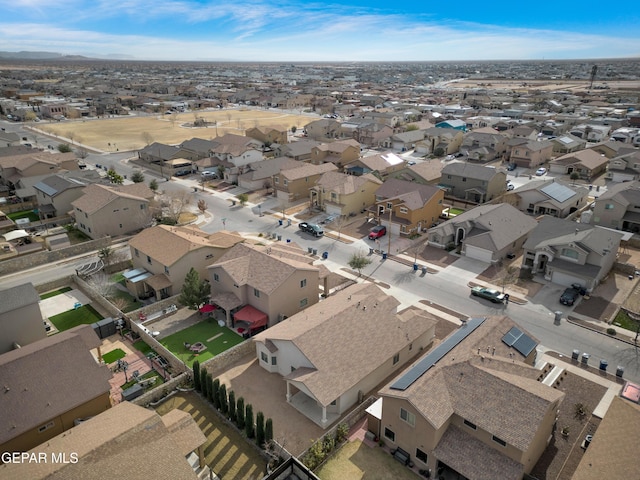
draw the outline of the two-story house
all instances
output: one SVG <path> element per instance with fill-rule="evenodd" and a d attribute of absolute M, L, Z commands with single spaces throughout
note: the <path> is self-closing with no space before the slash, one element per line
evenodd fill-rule
<path fill-rule="evenodd" d="M 284 144 L 288 143 L 288 133 L 286 128 L 282 127 L 260 126 L 256 126 L 245 131 L 245 135 L 258 141 L 265 145 L 280 144 Z"/>
<path fill-rule="evenodd" d="M 453 478 L 519 480 L 532 470 L 552 438 L 558 407 L 565 393 L 538 382 L 540 371 L 532 367 L 537 342 L 507 317 L 477 317 L 467 321 L 436 347 L 430 350 L 379 391 L 381 405 L 370 411 L 369 428 L 393 450 L 400 449 L 401 458 L 410 460 L 421 469 L 428 470 L 435 476 L 442 475 Z"/>
<path fill-rule="evenodd" d="M 553 153 L 562 155 L 579 151 L 583 149 L 586 145 L 586 141 L 580 138 L 568 133 L 557 137 L 550 140 L 553 146 Z"/>
<path fill-rule="evenodd" d="M 522 269 L 529 269 L 534 275 L 539 274 L 552 283 L 568 287 L 576 282 L 591 292 L 609 272 L 614 264 L 623 233 L 587 224 L 573 222 L 553 217 L 545 216 L 531 232 L 523 247 L 524 252 L 522 264 Z"/>
<path fill-rule="evenodd" d="M 231 182 L 236 182 L 239 175 L 244 172 L 244 167 L 250 163 L 254 163 L 263 159 L 262 148 L 261 142 L 251 138 L 243 136 L 231 134 L 226 134 L 212 140 L 211 156 L 197 163 L 201 168 L 212 167 L 217 167 L 220 165 L 225 166 L 224 179 Z"/>
<path fill-rule="evenodd" d="M 576 185 L 569 185 L 553 179 L 537 180 L 529 182 L 509 193 L 509 197 L 513 197 L 516 201 L 504 200 L 515 205 L 520 211 L 525 212 L 531 215 L 548 215 L 563 218 L 585 206 L 588 199 L 589 190 L 587 187 Z"/>
<path fill-rule="evenodd" d="M 250 331 L 275 324 L 317 303 L 319 299 L 319 287 L 320 269 L 310 263 L 314 260 L 305 255 L 302 250 L 288 243 L 286 247 L 278 245 L 267 246 L 250 245 L 241 243 L 233 247 L 208 267 L 208 275 L 211 285 L 211 302 L 225 311 L 228 325 L 236 321 L 245 321 L 251 323 Z"/>
<path fill-rule="evenodd" d="M 460 147 L 461 151 L 466 153 L 470 159 L 482 162 L 487 162 L 501 157 L 506 154 L 506 137 L 491 127 L 484 127 L 465 134 Z"/>
<path fill-rule="evenodd" d="M 53 174 L 63 171 L 79 170 L 79 166 L 77 158 L 73 152 L 54 154 L 36 151 L 38 153 L 32 153 L 4 156 L 0 156 L 0 182 L 8 186 L 13 187 L 22 178 L 40 175 Z"/>
<path fill-rule="evenodd" d="M 318 141 L 324 141 L 339 138 L 341 134 L 341 124 L 334 119 L 328 118 L 323 118 L 311 122 L 304 127 L 304 132 L 308 138 Z"/>
<path fill-rule="evenodd" d="M 377 285 L 367 283 L 353 285 L 272 327 L 254 337 L 259 365 L 269 372 L 280 374 L 286 382 L 286 401 L 318 425 L 324 428 L 330 425 L 387 377 L 405 365 L 419 352 L 430 345 L 434 337 L 436 320 L 429 314 L 419 309 L 410 309 L 398 312 L 399 301 L 387 295 Z"/>
<path fill-rule="evenodd" d="M 284 169 L 272 176 L 272 185 L 275 190 L 277 198 L 284 202 L 294 202 L 303 199 L 309 198 L 309 190 L 313 187 L 320 176 L 327 172 L 339 170 L 333 163 L 328 163 L 317 165 L 305 163 L 301 163 L 298 167 L 294 168 Z"/>
<path fill-rule="evenodd" d="M 511 147 L 510 162 L 515 163 L 517 166 L 531 169 L 536 168 L 551 159 L 553 151 L 553 144 L 549 141 L 545 140 L 543 141 L 527 140 L 526 143 L 522 143 Z"/>
<path fill-rule="evenodd" d="M 475 203 L 484 203 L 492 200 L 506 191 L 506 173 L 493 167 L 489 167 L 480 165 L 463 162 L 453 162 L 446 165 L 442 170 L 440 185 L 446 190 L 446 194 L 467 201 Z"/>
<path fill-rule="evenodd" d="M 454 129 L 447 129 L 433 127 L 422 130 L 425 138 L 415 143 L 415 149 L 416 153 L 427 155 L 435 155 L 437 152 L 446 155 L 452 154 L 458 152 L 463 142 L 464 135 L 462 131 Z"/>
<path fill-rule="evenodd" d="M 31 282 L 20 285 L 7 288 L 0 291 L 0 356 L 4 353 L 24 346 L 46 337 L 46 332 L 41 311 L 39 305 L 40 297 Z"/>
<path fill-rule="evenodd" d="M 249 190 L 255 190 L 268 189 L 273 186 L 273 176 L 278 174 L 283 170 L 301 167 L 301 163 L 288 157 L 276 157 L 274 158 L 267 158 L 258 162 L 253 163 L 244 168 L 244 173 L 240 174 L 238 178 L 238 185 Z"/>
<path fill-rule="evenodd" d="M 613 228 L 634 233 L 640 233 L 640 181 L 634 181 L 632 182 L 626 182 L 614 185 L 596 199 L 595 204 L 590 222 L 593 225 L 598 225 L 609 228 Z"/>
<path fill-rule="evenodd" d="M 334 171 L 330 171 L 321 175 L 313 186 L 309 189 L 310 205 L 328 213 L 341 216 L 354 215 L 365 210 L 375 202 L 375 192 L 383 182 L 369 172 L 360 176 L 350 175 Z"/>
<path fill-rule="evenodd" d="M 311 156 L 309 162 L 318 165 L 322 163 L 332 163 L 341 169 L 359 158 L 361 149 L 360 145 L 355 139 L 346 139 L 348 140 L 337 141 L 329 143 L 324 143 L 317 146 L 312 149 Z"/>
<path fill-rule="evenodd" d="M 243 242 L 244 238 L 238 234 L 225 231 L 206 233 L 196 227 L 158 225 L 143 230 L 129 240 L 133 270 L 124 273 L 128 290 L 137 298 L 146 298 L 152 296 L 158 300 L 180 293 L 186 276 L 190 269 L 195 268 L 201 279 L 208 279 L 207 266 L 219 259 L 224 253 L 237 244 Z"/>
<path fill-rule="evenodd" d="M 392 234 L 408 236 L 425 230 L 437 222 L 443 208 L 444 190 L 434 185 L 421 184 L 398 179 L 388 179 L 375 191 L 375 205 L 369 210 L 374 216 L 378 224 L 385 225 Z"/>
<path fill-rule="evenodd" d="M 92 183 L 84 179 L 71 177 L 60 175 L 53 175 L 45 178 L 40 181 L 33 186 L 35 192 L 38 205 L 38 210 L 41 218 L 49 218 L 67 215 L 72 209 L 71 203 L 83 195 L 84 188 Z"/>
<path fill-rule="evenodd" d="M 623 153 L 609 160 L 607 171 L 606 178 L 615 182 L 626 182 L 638 180 L 640 179 L 640 150 L 633 149 L 632 151 Z"/>
<path fill-rule="evenodd" d="M 276 156 L 283 156 L 291 158 L 297 161 L 309 161 L 311 158 L 313 148 L 321 144 L 321 142 L 305 138 L 286 144 L 278 144 L 273 151 Z"/>

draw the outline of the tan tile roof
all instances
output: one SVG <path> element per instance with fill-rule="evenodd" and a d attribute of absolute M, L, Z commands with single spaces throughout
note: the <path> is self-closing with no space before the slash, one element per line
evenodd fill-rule
<path fill-rule="evenodd" d="M 382 185 L 382 181 L 371 174 L 366 174 L 359 176 L 349 175 L 335 171 L 325 172 L 317 181 L 316 185 L 324 188 L 329 191 L 335 192 L 342 195 L 348 195 L 359 191 L 367 183 L 373 183 L 377 185 Z"/>
<path fill-rule="evenodd" d="M 459 415 L 522 450 L 526 450 L 533 439 L 543 417 L 552 403 L 560 400 L 565 396 L 562 392 L 543 385 L 537 381 L 538 371 L 521 362 L 522 356 L 503 343 L 501 339 L 515 324 L 509 317 L 488 317 L 486 321 L 404 391 L 389 388 L 395 380 L 381 390 L 382 395 L 406 399 L 436 428 L 442 427 L 454 413 Z"/>
<path fill-rule="evenodd" d="M 319 175 L 331 171 L 337 171 L 338 169 L 334 164 L 328 163 L 317 165 L 306 163 L 297 168 L 283 170 L 279 173 L 282 177 L 290 181 L 315 175 Z"/>
<path fill-rule="evenodd" d="M 640 455 L 638 455 L 638 446 L 640 442 L 640 406 L 615 396 L 581 461 L 572 478 L 576 480 L 627 479 L 637 478 L 640 471 Z"/>
<path fill-rule="evenodd" d="M 294 252 L 289 252 L 283 248 L 277 247 L 268 247 L 244 244 L 238 244 L 225 253 L 213 264 L 209 268 L 221 268 L 239 285 L 248 285 L 268 294 L 273 292 L 288 278 L 295 272 L 302 270 L 313 272 L 318 272 L 318 268 L 309 264 L 310 258 Z"/>
<path fill-rule="evenodd" d="M 147 186 L 142 184 L 122 185 L 118 186 L 112 185 L 106 185 L 92 184 L 85 188 L 81 197 L 71 203 L 73 206 L 80 209 L 84 212 L 90 213 L 94 213 L 118 198 L 126 198 L 137 201 L 147 202 L 153 198 L 154 194 Z"/>
<path fill-rule="evenodd" d="M 31 153 L 1 157 L 0 158 L 0 168 L 18 168 L 22 170 L 36 163 L 44 163 L 54 165 L 59 165 L 64 162 L 71 160 L 75 160 L 77 158 L 73 152 L 53 154 L 38 151 L 38 153 Z"/>
<path fill-rule="evenodd" d="M 205 443 L 207 439 L 199 427 L 188 412 L 175 408 L 161 417 L 164 424 L 170 432 L 174 444 L 181 455 L 186 456 Z"/>
<path fill-rule="evenodd" d="M 297 370 L 286 378 L 303 383 L 321 404 L 327 405 L 372 373 L 402 349 L 433 326 L 437 321 L 423 310 L 409 310 L 397 315 L 398 300 L 385 294 L 375 284 L 356 284 L 323 301 L 310 307 L 263 332 L 254 337 L 255 341 L 277 343 L 291 341 L 315 368 Z"/>
<path fill-rule="evenodd" d="M 9 464 L 0 466 L 0 477 L 9 480 L 28 479 L 69 480 L 101 480 L 105 478 L 137 478 L 141 476 L 160 480 L 193 479 L 197 477 L 185 458 L 185 449 L 190 445 L 202 444 L 204 436 L 192 419 L 175 414 L 169 420 L 169 426 L 165 426 L 161 417 L 153 411 L 127 402 L 123 402 L 89 420 L 55 437 L 30 452 L 44 452 L 49 460 L 45 463 Z M 63 452 L 67 454 L 67 460 L 72 452 L 77 453 L 79 461 L 75 463 L 55 463 L 50 461 L 53 453 L 57 455 Z"/>
<path fill-rule="evenodd" d="M 129 245 L 138 250 L 141 254 L 146 255 L 166 266 L 171 266 L 185 256 L 188 252 L 202 248 L 214 247 L 220 249 L 227 249 L 245 240 L 238 234 L 226 231 L 211 233 L 204 232 L 197 227 L 186 226 L 188 227 L 158 225 L 144 230 L 129 240 Z"/>
<path fill-rule="evenodd" d="M 594 169 L 609 162 L 609 159 L 605 156 L 591 149 L 587 149 L 576 152 L 566 154 L 555 159 L 550 162 L 551 164 L 570 165 L 577 163 L 579 163 L 590 169 Z"/>
<path fill-rule="evenodd" d="M 86 325 L 81 329 L 72 329 L 27 345 L 0 355 L 0 385 L 3 390 L 0 396 L 0 444 L 74 408 L 110 391 L 108 380 L 113 376 L 108 368 L 97 363 L 89 350 L 96 346 L 95 341 L 97 337 L 90 326 Z M 87 332 L 94 336 L 89 345 L 85 339 L 91 339 Z"/>

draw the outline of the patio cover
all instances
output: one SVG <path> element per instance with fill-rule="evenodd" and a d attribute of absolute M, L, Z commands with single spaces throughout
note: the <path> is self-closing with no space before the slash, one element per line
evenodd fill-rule
<path fill-rule="evenodd" d="M 147 284 L 153 289 L 157 291 L 172 286 L 171 280 L 164 274 L 156 274 L 151 277 L 145 280 Z"/>
<path fill-rule="evenodd" d="M 210 304 L 206 304 L 199 308 L 199 312 L 204 313 L 212 312 L 213 311 L 217 308 L 215 305 Z"/>
<path fill-rule="evenodd" d="M 229 311 L 233 309 L 242 305 L 242 302 L 235 294 L 227 292 L 221 292 L 211 297 L 210 301 L 225 310 Z"/>
<path fill-rule="evenodd" d="M 267 325 L 268 319 L 268 315 L 260 311 L 249 305 L 247 305 L 240 310 L 234 314 L 234 321 L 240 321 L 245 322 L 251 324 L 251 330 Z"/>
<path fill-rule="evenodd" d="M 7 233 L 3 234 L 4 239 L 7 241 L 11 241 L 23 238 L 28 237 L 31 235 L 24 230 L 14 230 Z"/>

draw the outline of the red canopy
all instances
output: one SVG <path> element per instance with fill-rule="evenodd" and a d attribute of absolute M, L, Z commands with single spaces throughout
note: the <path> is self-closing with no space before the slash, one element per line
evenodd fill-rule
<path fill-rule="evenodd" d="M 234 321 L 240 321 L 245 322 L 251 324 L 251 330 L 267 325 L 268 321 L 268 315 L 260 311 L 249 305 L 247 305 L 240 310 L 234 314 Z"/>
<path fill-rule="evenodd" d="M 217 308 L 215 305 L 210 304 L 206 304 L 199 308 L 199 312 L 203 313 L 207 313 L 213 311 Z"/>

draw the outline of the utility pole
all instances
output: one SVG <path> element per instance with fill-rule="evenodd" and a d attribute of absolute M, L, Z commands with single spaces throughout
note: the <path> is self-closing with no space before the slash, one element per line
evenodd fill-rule
<path fill-rule="evenodd" d="M 389 225 L 387 230 L 388 238 L 388 250 L 387 254 L 390 255 L 391 253 L 391 229 L 392 231 L 391 224 L 392 213 L 393 209 L 389 207 Z M 387 204 L 388 208 L 389 204 Z"/>

